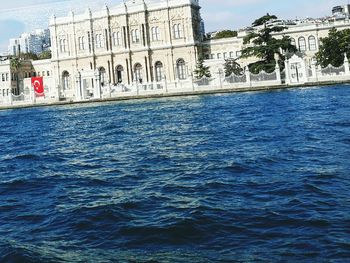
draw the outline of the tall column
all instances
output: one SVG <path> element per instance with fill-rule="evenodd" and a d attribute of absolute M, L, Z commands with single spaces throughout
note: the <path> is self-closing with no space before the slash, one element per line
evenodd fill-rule
<path fill-rule="evenodd" d="M 316 61 L 314 60 L 312 60 L 311 65 L 312 76 L 314 80 L 315 81 L 317 82 L 318 81 L 317 70 L 316 65 Z"/>
<path fill-rule="evenodd" d="M 279 64 L 277 59 L 276 61 L 275 71 L 276 75 L 276 79 L 279 83 L 280 85 L 281 83 L 281 74 Z"/>
<path fill-rule="evenodd" d="M 82 99 L 81 84 L 82 84 L 81 81 L 81 73 L 78 71 L 75 77 L 76 81 L 75 92 L 75 97 L 76 101 L 81 101 Z"/>
<path fill-rule="evenodd" d="M 344 53 L 344 63 L 345 71 L 345 75 L 350 75 L 349 65 L 349 61 L 347 57 L 346 53 Z"/>
<path fill-rule="evenodd" d="M 289 61 L 287 58 L 285 61 L 285 82 L 287 85 L 291 84 L 290 76 L 290 72 Z"/>
<path fill-rule="evenodd" d="M 249 69 L 248 65 L 247 67 L 246 65 L 245 70 L 246 80 L 247 84 L 251 87 L 251 77 Z"/>
<path fill-rule="evenodd" d="M 94 92 L 94 98 L 97 99 L 101 99 L 101 82 L 100 75 L 98 70 L 96 70 L 94 75 L 95 79 Z"/>
<path fill-rule="evenodd" d="M 12 91 L 11 88 L 8 96 L 8 103 L 12 105 L 13 103 Z"/>

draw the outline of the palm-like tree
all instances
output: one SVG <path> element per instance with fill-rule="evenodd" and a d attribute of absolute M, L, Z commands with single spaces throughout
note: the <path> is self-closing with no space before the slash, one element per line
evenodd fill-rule
<path fill-rule="evenodd" d="M 21 66 L 21 62 L 19 58 L 17 57 L 12 57 L 10 61 L 10 65 L 12 70 L 14 71 L 14 75 L 16 80 L 16 95 L 19 95 L 17 94 L 19 91 L 19 70 Z"/>

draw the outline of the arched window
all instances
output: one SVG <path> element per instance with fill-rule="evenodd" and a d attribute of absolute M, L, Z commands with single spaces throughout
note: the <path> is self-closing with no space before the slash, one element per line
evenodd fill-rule
<path fill-rule="evenodd" d="M 105 85 L 107 77 L 106 79 L 106 71 L 104 67 L 100 67 L 99 70 L 99 72 L 101 84 L 103 86 Z"/>
<path fill-rule="evenodd" d="M 78 38 L 79 46 L 79 50 L 85 50 L 85 38 L 84 37 L 80 37 Z"/>
<path fill-rule="evenodd" d="M 163 77 L 163 64 L 159 61 L 155 63 L 155 78 L 157 82 L 161 81 Z"/>
<path fill-rule="evenodd" d="M 62 74 L 62 84 L 63 84 L 62 86 L 63 90 L 68 90 L 70 87 L 70 77 L 69 72 L 65 71 Z"/>
<path fill-rule="evenodd" d="M 159 41 L 160 39 L 160 28 L 158 27 L 152 27 L 151 29 L 152 37 L 152 41 Z"/>
<path fill-rule="evenodd" d="M 61 53 L 65 53 L 67 50 L 67 44 L 66 39 L 62 39 L 59 41 L 60 45 L 60 51 Z"/>
<path fill-rule="evenodd" d="M 136 63 L 138 64 L 135 64 L 134 69 L 134 75 L 135 79 L 134 80 L 140 83 L 142 83 L 143 79 L 142 78 L 142 65 L 140 63 Z"/>
<path fill-rule="evenodd" d="M 317 49 L 316 42 L 316 38 L 313 36 L 309 36 L 308 40 L 309 46 L 309 50 L 312 51 L 316 51 Z"/>
<path fill-rule="evenodd" d="M 132 42 L 135 43 L 139 43 L 140 39 L 140 37 L 139 30 L 137 29 L 131 31 L 132 38 Z"/>
<path fill-rule="evenodd" d="M 306 42 L 304 37 L 301 37 L 298 39 L 299 51 L 306 51 Z"/>
<path fill-rule="evenodd" d="M 124 72 L 123 66 L 119 65 L 116 68 L 116 82 L 118 83 L 122 83 L 123 81 L 123 70 Z"/>
<path fill-rule="evenodd" d="M 186 65 L 184 60 L 183 59 L 179 59 L 177 62 L 177 75 L 178 79 L 182 80 L 186 79 Z"/>
<path fill-rule="evenodd" d="M 121 33 L 119 32 L 114 32 L 112 36 L 113 40 L 113 45 L 116 46 L 120 46 L 121 44 Z"/>
<path fill-rule="evenodd" d="M 173 31 L 174 37 L 175 39 L 179 39 L 182 38 L 182 28 L 181 24 L 176 24 L 174 25 L 173 26 Z"/>
<path fill-rule="evenodd" d="M 104 46 L 104 42 L 102 34 L 96 34 L 96 41 L 95 39 L 96 44 L 96 48 L 103 48 Z"/>

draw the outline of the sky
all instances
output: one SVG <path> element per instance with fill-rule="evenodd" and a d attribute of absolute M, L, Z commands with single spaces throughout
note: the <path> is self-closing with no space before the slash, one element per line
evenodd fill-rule
<path fill-rule="evenodd" d="M 199 0 L 202 7 L 201 13 L 204 20 L 207 32 L 224 29 L 230 29 L 235 30 L 249 25 L 256 19 L 267 13 L 273 14 L 283 19 L 303 18 L 312 17 L 320 17 L 330 15 L 333 6 L 347 4 L 349 0 L 248 0 Z M 65 16 L 71 10 L 77 13 L 83 13 L 88 6 L 93 10 L 99 10 L 106 4 L 111 7 L 122 2 L 122 0 L 28 0 L 11 0 L 9 1 L 2 1 L 0 12 L 0 53 L 7 50 L 8 40 L 10 38 L 18 37 L 22 32 L 29 32 L 38 28 L 46 28 L 50 17 L 54 14 L 57 16 Z"/>

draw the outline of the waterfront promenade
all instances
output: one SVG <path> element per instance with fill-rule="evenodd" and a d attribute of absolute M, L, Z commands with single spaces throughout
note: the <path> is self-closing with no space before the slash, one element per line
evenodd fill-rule
<path fill-rule="evenodd" d="M 179 97 L 186 96 L 215 94 L 236 93 L 244 92 L 261 91 L 283 90 L 304 87 L 322 86 L 326 87 L 338 84 L 346 84 L 350 83 L 350 79 L 349 81 L 327 81 L 315 83 L 311 83 L 295 85 L 287 85 L 263 86 L 258 87 L 224 88 L 215 88 L 203 90 L 197 89 L 198 90 L 185 91 L 175 92 L 177 91 L 163 93 L 161 92 L 154 92 L 150 94 L 135 94 L 131 95 L 126 93 L 121 93 L 116 96 L 112 97 L 107 97 L 99 99 L 91 99 L 76 101 L 71 101 L 39 100 L 34 102 L 30 101 L 25 101 L 21 103 L 15 104 L 0 104 L 0 110 L 15 109 L 25 108 L 40 107 L 44 107 L 64 105 L 79 104 L 95 103 L 99 103 L 115 101 L 138 100 L 156 98 Z"/>
<path fill-rule="evenodd" d="M 350 71 L 349 62 L 346 55 L 344 55 L 344 64 L 339 67 L 330 66 L 322 68 L 314 63 L 308 65 L 303 58 L 293 55 L 291 58 L 285 61 L 285 69 L 282 71 L 277 63 L 273 72 L 267 73 L 263 71 L 257 74 L 250 73 L 247 67 L 240 75 L 233 74 L 229 76 L 223 75 L 224 71 L 220 69 L 210 78 L 205 77 L 198 79 L 191 75 L 184 80 L 168 81 L 165 76 L 159 82 L 149 82 L 143 83 L 135 82 L 128 85 L 120 83 L 115 85 L 103 82 L 98 71 L 83 74 L 78 72 L 76 76 L 76 81 L 69 91 L 62 92 L 62 87 L 54 85 L 53 77 L 48 77 L 44 78 L 44 83 L 49 82 L 45 86 L 43 93 L 37 94 L 31 86 L 30 78 L 25 80 L 26 86 L 19 95 L 8 94 L 7 96 L 0 96 L 0 109 L 17 108 L 39 106 L 62 105 L 74 103 L 85 103 L 101 101 L 110 101 L 151 98 L 182 96 L 221 93 L 284 89 L 294 87 L 311 86 L 332 85 L 350 82 Z M 86 83 L 94 83 L 92 88 Z M 300 69 L 295 72 L 296 64 Z"/>

